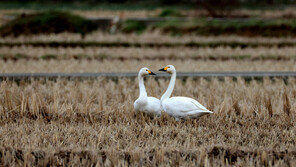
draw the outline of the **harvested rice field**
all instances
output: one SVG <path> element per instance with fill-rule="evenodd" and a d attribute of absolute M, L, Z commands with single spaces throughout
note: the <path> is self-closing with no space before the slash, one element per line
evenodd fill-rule
<path fill-rule="evenodd" d="M 220 166 L 224 165 L 245 166 L 293 166 L 296 162 L 295 140 L 296 136 L 296 115 L 295 110 L 296 82 L 295 78 L 290 78 L 286 81 L 265 79 L 261 82 L 255 81 L 247 82 L 241 79 L 235 81 L 226 78 L 223 82 L 216 79 L 208 81 L 203 79 L 195 80 L 177 80 L 173 96 L 181 95 L 195 98 L 215 113 L 196 120 L 189 120 L 177 121 L 165 113 L 159 118 L 153 118 L 133 111 L 133 102 L 138 96 L 137 80 L 129 79 L 122 79 L 114 81 L 101 78 L 97 80 L 73 81 L 65 80 L 49 81 L 13 82 L 7 81 L 1 82 L 0 113 L 1 118 L 0 125 L 1 165 L 76 165 L 74 164 L 93 166 L 97 165 L 114 166 L 149 166 L 153 165 L 166 166 L 178 165 L 191 166 Z M 156 80 L 150 76 L 145 83 L 149 95 L 160 97 L 168 85 L 169 80 L 162 79 Z"/>
<path fill-rule="evenodd" d="M 245 48 L 224 46 L 216 47 L 187 47 L 183 46 L 177 47 L 44 47 L 26 46 L 21 46 L 5 47 L 0 47 L 1 58 L 4 59 L 15 58 L 22 59 L 20 58 L 33 59 L 44 59 L 48 58 L 55 59 L 68 59 L 72 58 L 81 59 L 136 59 L 140 60 L 143 59 L 150 59 L 154 60 L 159 59 L 166 59 L 171 60 L 178 59 L 182 60 L 195 59 L 219 59 L 223 60 L 232 59 L 236 59 L 240 60 L 245 59 L 249 60 L 272 59 L 296 59 L 296 46 L 290 47 L 259 47 L 253 48 L 249 47 Z"/>
<path fill-rule="evenodd" d="M 184 96 L 196 99 L 214 113 L 200 118 L 177 121 L 165 113 L 158 117 L 153 118 L 142 113 L 136 113 L 132 107 L 139 94 L 138 80 L 134 78 L 121 78 L 111 79 L 100 77 L 95 79 L 61 79 L 1 80 L 0 88 L 0 166 L 279 166 L 294 166 L 296 162 L 296 78 L 290 77 L 283 79 L 279 78 L 256 80 L 237 78 L 213 78 L 209 79 L 195 78 L 177 79 L 173 96 Z M 78 34 L 68 33 L 0 38 L 0 73 L 36 73 L 137 72 L 143 67 L 148 67 L 154 72 L 168 64 L 173 64 L 179 72 L 245 72 L 261 72 L 265 71 L 290 72 L 296 71 L 296 38 L 290 37 L 195 36 L 191 35 L 173 36 L 156 31 L 144 32 L 140 34 L 110 34 L 97 31 L 87 35 L 83 38 Z M 155 76 L 147 76 L 145 82 L 148 95 L 160 98 L 169 84 L 169 79 Z M 81 16 L 108 15 L 116 16 L 122 14 L 118 12 L 74 11 Z M 269 11 L 254 14 L 270 18 L 280 17 L 287 13 L 295 14 L 294 11 L 285 10 L 273 14 Z M 135 11 L 126 13 L 127 17 L 156 15 L 160 11 L 154 10 L 147 12 Z"/>
<path fill-rule="evenodd" d="M 189 35 L 175 36 L 164 34 L 157 30 L 150 32 L 144 32 L 140 34 L 120 34 L 122 33 L 113 34 L 105 33 L 100 31 L 96 31 L 86 35 L 83 39 L 80 34 L 70 33 L 48 34 L 44 34 L 27 36 L 21 35 L 17 37 L 13 37 L 13 36 L 1 38 L 0 41 L 1 43 L 6 42 L 6 43 L 19 42 L 49 42 L 53 41 L 58 42 L 88 42 L 92 41 L 101 42 L 119 42 L 142 43 L 178 43 L 199 42 L 203 43 L 218 42 L 226 42 L 230 43 L 232 42 L 255 43 L 269 43 L 273 44 L 290 42 L 288 43 L 296 43 L 296 39 L 292 37 L 250 37 L 231 35 L 207 36 Z"/>
<path fill-rule="evenodd" d="M 40 72 L 64 72 L 68 73 L 73 72 L 137 72 L 140 68 L 145 66 L 150 68 L 154 71 L 165 65 L 170 64 L 174 64 L 179 72 L 225 71 L 295 71 L 296 51 L 296 42 L 294 38 L 274 38 L 258 37 L 252 38 L 233 36 L 223 36 L 213 37 L 191 36 L 186 35 L 179 37 L 174 37 L 156 32 L 152 34 L 145 33 L 140 35 L 130 34 L 116 34 L 112 35 L 100 32 L 95 32 L 92 36 L 88 35 L 82 40 L 79 35 L 66 33 L 54 35 L 43 35 L 27 37 L 9 37 L 1 39 L 2 43 L 7 44 L 19 41 L 21 45 L 14 45 L 0 46 L 0 71 L 5 73 Z M 132 43 L 139 43 L 141 45 L 132 46 L 127 45 L 121 46 L 116 45 L 106 46 L 80 46 L 81 42 L 91 42 Z M 46 43 L 53 42 L 77 42 L 74 47 L 61 45 L 53 46 L 35 46 L 36 42 Z M 194 42 L 205 43 L 205 46 L 188 46 L 186 43 Z M 154 44 L 158 42 L 166 45 L 158 47 L 148 45 L 140 46 L 148 43 Z M 208 44 L 213 42 L 220 43 L 214 46 Z M 233 45 L 233 41 L 235 43 L 239 42 L 241 45 Z M 287 42 L 293 45 L 283 46 Z M 171 43 L 167 46 L 165 43 Z M 178 46 L 173 45 L 178 44 Z"/>
<path fill-rule="evenodd" d="M 238 71 L 236 72 L 245 71 L 270 71 L 268 72 L 277 71 L 296 71 L 295 60 L 281 61 L 272 60 L 248 61 L 243 61 L 229 60 L 225 61 L 207 60 L 206 61 L 202 60 L 144 60 L 139 61 L 137 60 L 124 60 L 126 61 L 118 60 L 79 60 L 72 59 L 68 60 L 20 60 L 16 61 L 12 60 L 5 61 L 0 59 L 0 71 L 3 73 L 54 73 L 58 72 L 67 73 L 98 72 L 137 72 L 140 68 L 145 67 L 149 67 L 153 72 L 158 72 L 158 69 L 163 68 L 165 65 L 172 64 L 175 66 L 178 72 L 194 72 L 213 71 L 211 72 L 220 71 Z"/>

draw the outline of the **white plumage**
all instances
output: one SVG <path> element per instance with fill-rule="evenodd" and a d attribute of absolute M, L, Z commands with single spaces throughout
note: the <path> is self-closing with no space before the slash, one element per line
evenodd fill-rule
<path fill-rule="evenodd" d="M 139 97 L 134 103 L 134 110 L 137 112 L 142 112 L 146 113 L 150 115 L 154 115 L 159 116 L 161 115 L 161 107 L 160 100 L 154 97 L 148 97 L 147 94 L 144 84 L 144 76 L 147 75 L 156 75 L 147 68 L 145 67 L 141 69 L 138 74 L 139 85 L 140 93 Z"/>
<path fill-rule="evenodd" d="M 161 105 L 164 111 L 178 120 L 180 118 L 197 118 L 204 115 L 208 114 L 213 113 L 207 109 L 197 101 L 191 98 L 187 97 L 170 97 L 174 88 L 176 77 L 176 71 L 174 66 L 173 65 L 169 65 L 164 68 L 159 70 L 160 71 L 164 71 L 169 73 L 172 75 L 171 78 L 169 85 L 166 91 L 161 98 Z"/>

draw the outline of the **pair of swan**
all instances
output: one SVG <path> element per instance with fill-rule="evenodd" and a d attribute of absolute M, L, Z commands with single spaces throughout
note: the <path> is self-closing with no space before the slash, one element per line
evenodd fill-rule
<path fill-rule="evenodd" d="M 144 79 L 143 79 L 145 75 L 156 75 L 145 67 L 139 71 L 138 75 L 140 94 L 139 98 L 134 102 L 134 110 L 138 112 L 143 112 L 154 115 L 159 116 L 161 115 L 161 111 L 162 109 L 171 116 L 175 117 L 176 120 L 179 120 L 181 118 L 197 118 L 204 115 L 214 113 L 207 109 L 197 101 L 191 98 L 185 97 L 170 97 L 173 91 L 175 83 L 176 77 L 176 70 L 173 65 L 169 65 L 163 68 L 158 71 L 163 71 L 171 74 L 171 77 L 169 85 L 166 91 L 162 96 L 160 100 L 154 97 L 148 97 L 144 84 Z"/>

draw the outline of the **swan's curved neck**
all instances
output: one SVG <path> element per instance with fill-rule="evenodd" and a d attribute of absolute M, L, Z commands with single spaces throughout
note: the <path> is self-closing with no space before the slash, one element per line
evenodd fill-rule
<path fill-rule="evenodd" d="M 139 84 L 140 93 L 139 98 L 143 98 L 147 97 L 147 93 L 144 85 L 144 79 L 142 75 L 141 77 L 140 73 L 138 76 Z"/>
<path fill-rule="evenodd" d="M 174 71 L 171 76 L 170 82 L 168 87 L 166 91 L 161 98 L 161 102 L 162 101 L 170 97 L 173 91 L 175 83 L 176 77 L 176 71 Z"/>

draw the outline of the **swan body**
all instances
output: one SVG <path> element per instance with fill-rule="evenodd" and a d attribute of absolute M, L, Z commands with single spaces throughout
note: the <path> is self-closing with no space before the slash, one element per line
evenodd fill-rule
<path fill-rule="evenodd" d="M 142 112 L 146 113 L 150 115 L 154 115 L 159 116 L 161 115 L 161 107 L 160 100 L 154 97 L 147 97 L 147 99 L 137 99 L 134 103 L 134 110 L 138 112 Z"/>
<path fill-rule="evenodd" d="M 197 118 L 204 115 L 212 113 L 212 112 L 208 110 L 198 102 L 192 98 L 184 97 L 176 96 L 178 97 L 172 97 L 167 99 L 162 102 L 163 109 L 170 115 L 176 118 L 187 118 L 185 117 L 192 118 Z"/>
<path fill-rule="evenodd" d="M 200 117 L 204 115 L 214 113 L 207 109 L 197 101 L 191 98 L 187 97 L 179 97 L 181 96 L 174 97 L 170 97 L 174 88 L 176 77 L 176 71 L 174 66 L 170 65 L 169 65 L 164 68 L 159 70 L 160 71 L 164 71 L 169 73 L 172 74 L 170 82 L 168 88 L 161 98 L 161 105 L 164 111 L 169 114 L 169 115 L 174 117 L 178 120 L 181 118 L 196 118 Z"/>
<path fill-rule="evenodd" d="M 160 116 L 161 114 L 161 109 L 162 111 L 160 100 L 154 97 L 148 97 L 147 94 L 144 84 L 144 76 L 147 75 L 156 75 L 147 68 L 145 67 L 141 69 L 138 74 L 139 85 L 140 93 L 139 97 L 134 103 L 134 110 L 137 112 L 143 112 L 149 114 L 147 115 Z"/>

